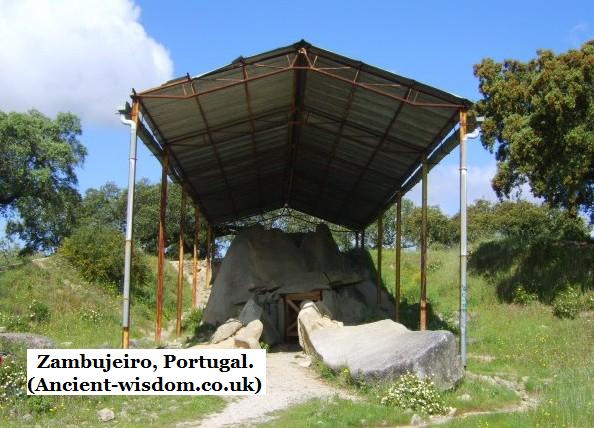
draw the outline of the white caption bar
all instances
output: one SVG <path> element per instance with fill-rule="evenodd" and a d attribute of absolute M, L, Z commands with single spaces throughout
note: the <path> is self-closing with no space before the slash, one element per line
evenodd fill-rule
<path fill-rule="evenodd" d="M 266 391 L 266 350 L 228 349 L 45 349 L 28 349 L 27 354 L 27 385 L 28 395 L 264 395 Z"/>

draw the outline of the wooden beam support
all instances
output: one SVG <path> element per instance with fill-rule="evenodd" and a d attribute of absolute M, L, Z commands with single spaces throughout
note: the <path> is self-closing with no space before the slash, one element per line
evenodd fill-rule
<path fill-rule="evenodd" d="M 428 326 L 427 311 L 427 298 L 426 294 L 427 282 L 427 189 L 428 185 L 427 181 L 428 169 L 427 159 L 424 156 L 422 166 L 422 202 L 421 235 L 421 281 L 420 304 L 420 330 L 426 330 Z"/>
<path fill-rule="evenodd" d="M 186 213 L 187 195 L 186 191 L 182 189 L 180 213 L 179 236 L 178 282 L 177 287 L 176 330 L 176 336 L 181 337 L 183 306 L 183 294 L 185 282 L 184 273 L 184 253 L 185 225 Z"/>
<path fill-rule="evenodd" d="M 397 198 L 396 215 L 396 223 L 395 246 L 395 321 L 400 322 L 400 306 L 401 284 L 401 258 L 402 236 L 401 237 L 402 229 L 402 222 L 401 218 L 402 208 L 402 196 L 400 193 Z"/>
<path fill-rule="evenodd" d="M 161 192 L 160 199 L 160 210 L 158 235 L 157 274 L 156 306 L 155 335 L 155 340 L 158 345 L 161 341 L 164 287 L 165 251 L 166 229 L 167 190 L 168 182 L 169 156 L 167 150 L 165 153 L 162 164 Z"/>

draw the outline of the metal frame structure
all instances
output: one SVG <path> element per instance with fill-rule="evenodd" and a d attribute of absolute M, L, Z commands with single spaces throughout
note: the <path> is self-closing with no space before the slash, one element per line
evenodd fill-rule
<path fill-rule="evenodd" d="M 421 248 L 421 329 L 427 328 L 426 269 L 427 229 L 427 181 L 429 170 L 458 145 L 461 149 L 460 190 L 462 232 L 460 258 L 462 358 L 465 362 L 466 343 L 465 304 L 466 292 L 466 177 L 465 156 L 466 111 L 472 102 L 435 88 L 336 54 L 302 42 L 248 58 L 241 57 L 227 66 L 194 78 L 187 75 L 155 88 L 132 94 L 133 105 L 130 111 L 134 144 L 137 134 L 163 165 L 158 264 L 156 340 L 160 341 L 162 307 L 167 176 L 179 183 L 208 227 L 206 275 L 206 287 L 210 287 L 214 225 L 219 229 L 231 222 L 285 206 L 360 232 L 360 246 L 365 246 L 365 227 L 378 220 L 378 258 L 380 262 L 383 237 L 383 214 L 392 204 L 397 203 L 396 272 L 396 320 L 400 317 L 401 205 L 403 195 L 421 180 L 423 185 Z M 183 281 L 183 261 L 180 257 L 177 329 L 180 333 Z M 196 304 L 197 251 L 194 247 L 192 302 Z M 378 306 L 380 302 L 381 263 L 378 270 Z M 127 232 L 126 260 L 131 253 L 131 231 L 129 245 Z M 130 202 L 127 227 L 131 230 L 132 207 Z M 183 229 L 180 233 L 180 256 L 183 242 Z M 124 313 L 129 303 L 125 295 Z M 129 200 L 133 200 L 133 184 Z"/>

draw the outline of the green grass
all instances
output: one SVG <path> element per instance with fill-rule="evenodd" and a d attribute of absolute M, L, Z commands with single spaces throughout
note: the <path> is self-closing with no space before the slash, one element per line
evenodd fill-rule
<path fill-rule="evenodd" d="M 469 350 L 468 370 L 473 373 L 493 376 L 522 383 L 529 394 L 539 400 L 536 408 L 525 412 L 461 417 L 456 417 L 447 426 L 463 427 L 512 426 L 594 427 L 594 315 L 590 312 L 570 320 L 553 317 L 551 306 L 536 302 L 524 306 L 506 303 L 498 293 L 499 277 L 480 274 L 470 270 L 468 279 L 469 289 L 468 305 L 469 311 Z M 406 424 L 410 422 L 411 414 L 397 409 L 391 409 L 380 406 L 369 392 L 359 391 L 362 399 L 356 402 L 341 400 L 314 400 L 279 413 L 279 419 L 271 422 L 267 426 L 305 427 L 376 426 Z M 428 253 L 428 297 L 434 318 L 433 325 L 445 325 L 437 321 L 457 319 L 459 295 L 458 290 L 458 255 L 456 250 L 433 250 Z M 479 379 L 466 378 L 455 389 L 442 393 L 446 405 L 457 408 L 457 415 L 478 411 L 498 411 L 520 403 L 520 396 L 502 385 L 494 385 Z M 419 253 L 404 250 L 402 264 L 402 297 L 408 301 L 405 323 L 412 329 L 418 326 L 418 305 L 420 281 Z M 392 292 L 394 288 L 394 251 L 384 250 L 382 263 L 383 285 Z M 465 394 L 470 395 L 470 400 L 460 399 Z M 371 256 L 376 261 L 376 251 L 371 251 Z"/>
<path fill-rule="evenodd" d="M 31 263 L 0 273 L 0 325 L 16 324 L 15 332 L 26 330 L 53 338 L 58 348 L 119 348 L 121 344 L 121 299 L 114 288 L 84 282 L 73 268 L 57 256 L 46 261 L 43 268 Z M 10 403 L 0 401 L 0 427 L 28 427 L 37 424 L 50 427 L 106 425 L 98 421 L 97 410 L 107 407 L 116 412 L 116 419 L 109 425 L 126 427 L 171 426 L 180 421 L 197 420 L 206 414 L 219 409 L 224 405 L 219 397 L 117 396 L 95 397 L 36 397 L 39 403 L 25 399 Z M 131 339 L 137 340 L 141 347 L 154 347 L 154 294 L 144 292 L 142 300 L 133 300 L 131 316 Z M 175 307 L 177 284 L 177 273 L 168 266 L 166 271 L 165 316 L 164 325 L 175 317 Z M 49 319 L 44 322 L 30 322 L 30 304 L 34 299 L 49 309 Z M 186 283 L 185 308 L 189 308 L 190 285 Z M 151 266 L 156 266 L 156 257 L 150 259 Z M 16 351 L 22 359 L 25 352 L 21 349 Z"/>

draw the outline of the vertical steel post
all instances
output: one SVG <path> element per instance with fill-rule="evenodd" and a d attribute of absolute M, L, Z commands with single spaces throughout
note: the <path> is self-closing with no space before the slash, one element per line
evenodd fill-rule
<path fill-rule="evenodd" d="M 401 284 L 401 248 L 402 244 L 401 229 L 402 196 L 400 192 L 397 197 L 396 216 L 396 223 L 395 246 L 395 322 L 400 322 L 400 306 Z"/>
<path fill-rule="evenodd" d="M 207 255 L 206 268 L 205 287 L 207 290 L 211 286 L 210 282 L 212 271 L 212 264 L 211 266 L 212 258 L 212 247 L 213 233 L 213 229 L 211 225 L 208 226 L 207 245 Z"/>
<path fill-rule="evenodd" d="M 194 229 L 193 252 L 192 275 L 192 308 L 196 308 L 199 302 L 198 297 L 198 263 L 199 241 L 200 219 L 200 214 L 199 210 L 197 206 L 195 206 L 195 218 Z"/>
<path fill-rule="evenodd" d="M 382 259 L 383 237 L 383 213 L 378 217 L 377 224 L 377 290 L 376 303 L 379 310 L 381 303 L 381 298 L 382 276 Z"/>
<path fill-rule="evenodd" d="M 460 277 L 460 318 L 459 322 L 460 328 L 460 356 L 462 365 L 466 368 L 467 356 L 467 318 L 466 314 L 467 310 L 467 236 L 467 166 L 466 151 L 467 115 L 466 111 L 460 111 L 460 128 L 459 132 L 460 146 L 460 267 L 459 271 Z"/>
<path fill-rule="evenodd" d="M 165 254 L 166 224 L 167 196 L 169 161 L 169 155 L 166 149 L 162 161 L 162 171 L 161 186 L 160 205 L 159 227 L 158 236 L 158 254 L 157 277 L 156 308 L 155 333 L 155 341 L 160 344 L 161 338 L 163 306 L 164 284 Z"/>
<path fill-rule="evenodd" d="M 128 188 L 125 240 L 125 260 L 123 290 L 122 325 L 122 348 L 129 348 L 130 307 L 130 290 L 132 259 L 133 241 L 133 217 L 136 168 L 137 138 L 137 130 L 139 118 L 139 103 L 135 100 L 132 107 L 130 121 L 122 118 L 122 122 L 130 125 L 130 142 L 129 165 Z"/>
<path fill-rule="evenodd" d="M 421 282 L 420 305 L 420 330 L 426 330 L 428 326 L 427 313 L 427 295 L 426 297 L 427 287 L 427 208 L 428 166 L 426 156 L 423 156 L 422 171 L 422 202 L 421 235 Z"/>
<path fill-rule="evenodd" d="M 176 326 L 176 336 L 180 337 L 181 335 L 183 304 L 184 278 L 184 251 L 185 229 L 187 195 L 185 189 L 182 188 L 179 231 L 179 251 L 177 295 Z"/>

